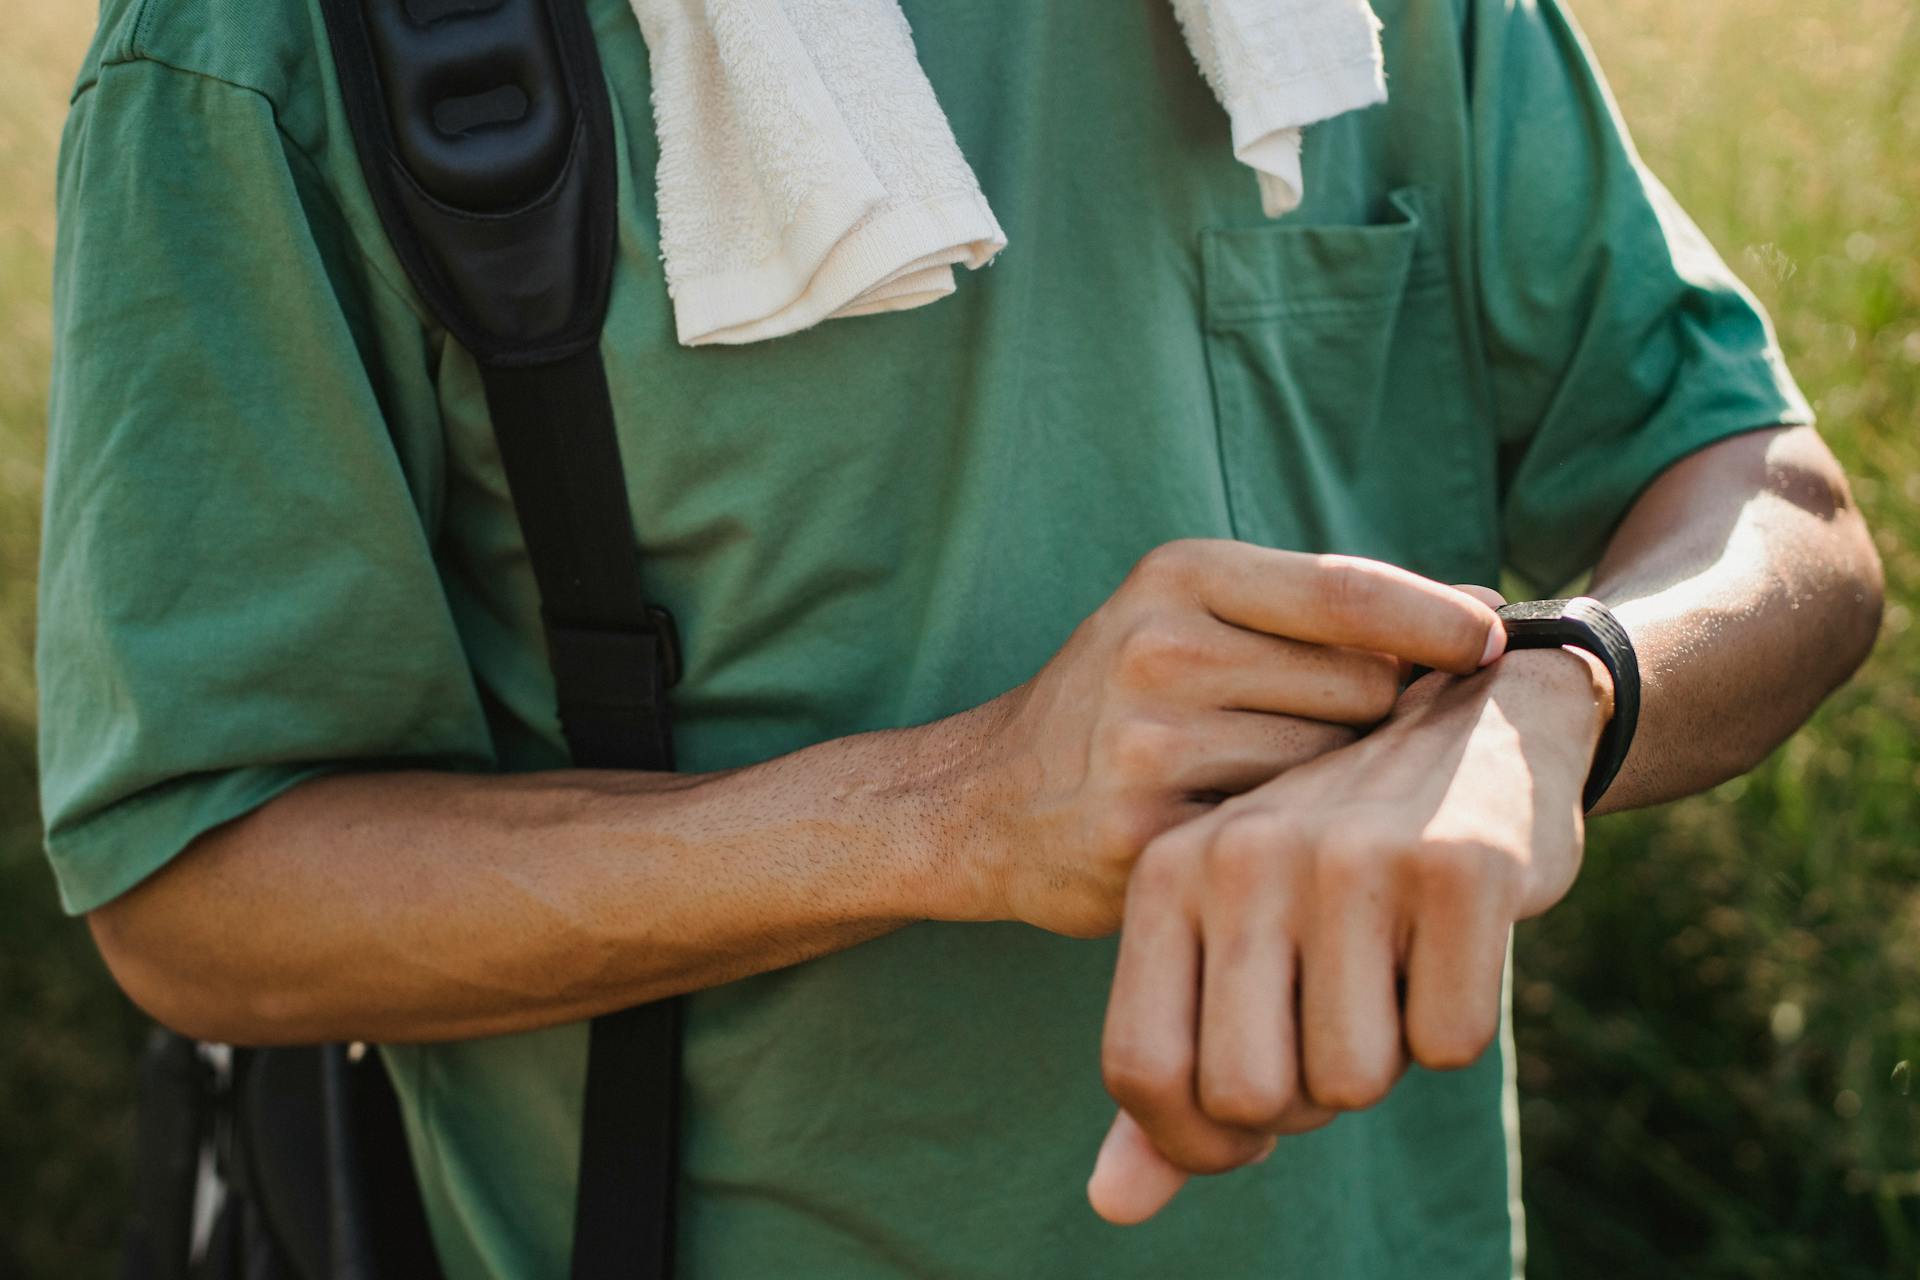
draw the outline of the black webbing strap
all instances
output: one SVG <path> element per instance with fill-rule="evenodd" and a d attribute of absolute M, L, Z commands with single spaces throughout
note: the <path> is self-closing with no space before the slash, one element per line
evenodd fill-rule
<path fill-rule="evenodd" d="M 591 1026 L 571 1272 L 572 1280 L 669 1279 L 674 1274 L 675 1196 L 677 1174 L 680 1002 L 671 999 L 596 1018 Z"/>
<path fill-rule="evenodd" d="M 676 672 L 677 656 L 671 619 L 643 599 L 627 494 L 602 360 L 597 347 L 555 363 L 526 368 L 482 370 L 494 430 L 540 592 L 562 724 L 574 761 L 580 767 L 669 771 L 673 757 L 664 695 Z M 666 1280 L 671 1276 L 679 1047 L 679 1002 L 665 1001 L 599 1017 L 591 1024 L 571 1273 L 574 1280 Z"/>
<path fill-rule="evenodd" d="M 641 595 L 639 560 L 599 341 L 616 253 L 617 200 L 612 116 L 590 22 L 580 0 L 321 0 L 345 104 L 367 185 L 397 255 L 425 302 L 480 365 L 496 437 L 538 587 L 562 728 L 575 764 L 584 768 L 671 769 L 666 699 L 678 658 L 671 619 Z M 572 1271 L 573 1280 L 667 1280 L 672 1269 L 679 1009 L 670 1001 L 596 1019 L 591 1032 Z"/>
<path fill-rule="evenodd" d="M 678 673 L 672 620 L 642 598 L 640 568 L 604 367 L 597 345 L 556 362 L 523 368 L 481 368 L 495 434 L 540 594 L 562 725 L 574 763 L 580 767 L 664 771 L 673 767 L 665 691 Z"/>

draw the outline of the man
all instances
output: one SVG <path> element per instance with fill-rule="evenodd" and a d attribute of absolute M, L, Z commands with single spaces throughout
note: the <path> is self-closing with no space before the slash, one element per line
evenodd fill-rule
<path fill-rule="evenodd" d="M 1603 671 L 1570 650 L 1507 654 L 1484 589 L 1506 564 L 1544 591 L 1584 572 L 1632 633 L 1646 677 L 1640 734 L 1603 810 L 1657 803 L 1735 775 L 1780 741 L 1863 656 L 1876 626 L 1880 580 L 1869 540 L 1754 305 L 1633 155 L 1576 35 L 1553 0 L 1382 3 L 1392 102 L 1311 132 L 1303 208 L 1270 223 L 1163 5 L 907 2 L 925 69 L 1015 248 L 948 300 L 734 351 L 680 349 L 658 272 L 646 51 L 621 0 L 591 0 L 621 139 L 622 254 L 604 343 L 649 586 L 681 619 L 688 669 L 675 698 L 682 776 L 565 772 L 529 571 L 470 359 L 424 318 L 368 201 L 311 4 L 108 0 L 65 139 L 41 659 L 48 843 L 63 892 L 134 999 L 189 1033 L 248 1044 L 358 1038 L 387 1045 L 443 1261 L 458 1278 L 564 1273 L 588 1015 L 679 992 L 689 998 L 680 1265 L 688 1276 L 1503 1276 L 1516 1264 L 1500 979 L 1509 925 L 1564 895 L 1580 860 L 1580 793 L 1613 693 Z M 1404 662 L 1437 669 L 1399 691 Z"/>

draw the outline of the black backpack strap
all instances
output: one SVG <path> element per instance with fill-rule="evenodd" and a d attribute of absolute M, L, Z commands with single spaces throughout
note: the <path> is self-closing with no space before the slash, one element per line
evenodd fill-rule
<path fill-rule="evenodd" d="M 641 597 L 639 566 L 604 369 L 597 344 L 559 361 L 526 367 L 483 367 L 483 378 L 497 440 L 539 587 L 562 727 L 575 763 L 582 767 L 664 771 L 673 767 L 665 689 L 677 677 L 678 657 L 672 617 Z"/>
<path fill-rule="evenodd" d="M 665 691 L 678 672 L 672 619 L 641 594 L 638 554 L 599 343 L 618 232 L 612 115 L 590 26 L 580 0 L 321 0 L 361 165 L 390 239 L 416 288 L 454 337 L 478 359 L 503 463 L 540 592 L 563 729 L 575 763 L 587 768 L 672 769 Z M 572 1272 L 575 1280 L 663 1280 L 670 1275 L 678 1076 L 678 1005 L 666 1002 L 595 1019 L 591 1034 Z"/>
<path fill-rule="evenodd" d="M 664 691 L 677 675 L 678 655 L 672 618 L 639 596 L 638 563 L 605 376 L 597 346 L 551 365 L 483 370 L 494 427 L 540 589 L 561 720 L 576 765 L 663 771 L 673 766 Z M 571 1274 L 574 1280 L 665 1279 L 671 1276 L 679 1077 L 679 1001 L 667 1000 L 599 1017 L 591 1023 Z M 566 440 L 556 439 L 555 422 L 568 423 Z"/>

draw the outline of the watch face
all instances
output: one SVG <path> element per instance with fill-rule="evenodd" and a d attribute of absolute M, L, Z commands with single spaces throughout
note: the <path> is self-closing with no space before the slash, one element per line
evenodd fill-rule
<path fill-rule="evenodd" d="M 1568 601 L 1564 599 L 1521 602 L 1505 606 L 1498 610 L 1499 616 L 1508 621 L 1524 621 L 1558 619 L 1566 615 Z"/>

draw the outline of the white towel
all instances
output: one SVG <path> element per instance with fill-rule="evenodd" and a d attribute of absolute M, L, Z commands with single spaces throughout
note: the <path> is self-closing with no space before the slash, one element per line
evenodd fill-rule
<path fill-rule="evenodd" d="M 1267 217 L 1278 217 L 1298 207 L 1304 192 L 1300 157 L 1304 127 L 1387 99 L 1378 22 L 1367 0 L 1171 0 L 1201 71 L 1230 116 L 1232 143 L 1236 157 L 1256 171 Z"/>
<path fill-rule="evenodd" d="M 797 332 L 823 320 L 924 306 L 955 291 L 954 265 L 980 268 L 1007 243 L 920 65 L 899 0 L 632 0 L 649 52 L 660 153 L 658 179 L 661 249 L 681 344 L 746 343 Z M 1257 171 L 1266 212 L 1276 217 L 1299 203 L 1301 130 L 1308 125 L 1386 98 L 1376 20 L 1366 0 L 1172 0 L 1200 68 L 1231 116 L 1234 154 Z"/>

